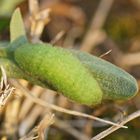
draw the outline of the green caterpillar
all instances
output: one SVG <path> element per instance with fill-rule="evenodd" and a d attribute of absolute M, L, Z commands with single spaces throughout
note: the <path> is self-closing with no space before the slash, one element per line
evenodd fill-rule
<path fill-rule="evenodd" d="M 82 104 L 89 105 L 89 106 L 101 103 L 102 100 L 107 99 L 115 100 L 120 99 L 128 99 L 132 97 L 137 93 L 138 87 L 135 79 L 130 75 L 121 69 L 106 61 L 96 57 L 83 52 L 72 50 L 68 50 L 58 47 L 54 47 L 49 44 L 32 44 L 27 41 L 24 31 L 13 33 L 15 30 L 11 29 L 12 33 L 11 34 L 11 41 L 9 47 L 3 48 L 1 47 L 0 53 L 2 57 L 0 59 L 0 63 L 5 60 L 8 63 L 1 63 L 7 68 L 5 69 L 13 72 L 9 72 L 7 76 L 17 78 L 22 78 L 27 80 L 35 84 L 39 84 L 40 85 L 57 91 L 61 93 L 65 96 L 74 101 Z M 20 13 L 17 9 L 13 15 L 13 18 L 18 17 L 17 23 L 21 20 Z"/>

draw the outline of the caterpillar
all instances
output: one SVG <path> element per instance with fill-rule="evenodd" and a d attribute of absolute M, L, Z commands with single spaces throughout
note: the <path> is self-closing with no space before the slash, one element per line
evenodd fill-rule
<path fill-rule="evenodd" d="M 100 58 L 98 58 L 87 53 L 79 51 L 64 49 L 59 47 L 55 47 L 50 44 L 40 43 L 29 43 L 25 35 L 25 31 L 18 32 L 14 32 L 13 26 L 11 23 L 11 42 L 8 46 L 3 49 L 0 46 L 0 56 L 1 54 L 0 62 L 6 61 L 8 63 L 2 63 L 8 70 L 10 66 L 10 71 L 15 71 L 15 73 L 9 73 L 9 77 L 21 78 L 25 79 L 31 82 L 57 91 L 67 97 L 71 100 L 81 104 L 84 104 L 90 106 L 98 104 L 107 99 L 112 100 L 124 99 L 122 100 L 128 99 L 137 94 L 138 88 L 136 80 L 129 74 L 120 68 Z M 20 13 L 17 9 L 13 15 L 13 22 L 17 21 L 18 22 L 22 22 Z M 18 20 L 14 19 L 17 14 Z M 17 27 L 22 28 L 22 24 L 21 26 L 16 26 Z M 17 72 L 18 74 L 14 74 Z M 14 23 L 14 29 L 15 25 Z"/>

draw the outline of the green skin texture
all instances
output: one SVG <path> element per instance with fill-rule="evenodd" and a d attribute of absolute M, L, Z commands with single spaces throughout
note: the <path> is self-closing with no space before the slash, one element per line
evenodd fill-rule
<path fill-rule="evenodd" d="M 1 54 L 6 58 L 0 59 L 0 63 L 6 67 L 6 70 L 9 77 L 18 78 L 22 78 L 27 80 L 31 82 L 57 91 L 61 93 L 65 96 L 74 101 L 82 104 L 89 105 L 89 106 L 99 104 L 102 100 L 107 99 L 116 100 L 120 99 L 123 100 L 128 99 L 132 97 L 137 93 L 138 89 L 137 83 L 135 79 L 129 74 L 123 70 L 108 62 L 104 60 L 84 52 L 72 50 L 67 50 L 59 47 L 54 47 L 49 44 L 34 44 L 26 43 L 22 45 L 14 43 L 15 44 L 3 50 L 1 48 Z"/>
<path fill-rule="evenodd" d="M 62 93 L 67 97 L 70 99 L 82 104 L 91 105 L 93 105 L 101 103 L 102 97 L 102 91 L 99 86 L 98 82 L 94 79 L 88 69 L 85 68 L 76 57 L 75 57 L 68 51 L 61 48 L 53 47 L 49 45 L 41 44 L 31 44 L 27 43 L 17 48 L 14 47 L 14 50 L 11 46 L 9 53 L 9 57 L 11 55 L 14 62 L 24 73 L 30 77 L 32 77 L 36 80 L 39 81 L 48 87 L 49 86 L 50 88 Z"/>
<path fill-rule="evenodd" d="M 119 100 L 119 99 L 123 100 L 131 98 L 136 95 L 136 94 L 138 91 L 138 86 L 136 80 L 129 74 L 122 69 L 102 59 L 84 52 L 72 50 L 70 50 L 82 63 L 92 74 L 94 77 L 98 82 L 103 92 L 103 99 Z"/>

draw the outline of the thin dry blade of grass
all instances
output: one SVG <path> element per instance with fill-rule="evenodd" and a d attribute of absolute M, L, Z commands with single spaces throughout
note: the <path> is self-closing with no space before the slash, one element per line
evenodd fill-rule
<path fill-rule="evenodd" d="M 28 114 L 31 109 L 33 105 L 33 101 L 32 103 L 29 98 L 26 98 L 22 104 L 19 114 L 19 119 L 20 121 L 24 119 L 27 114 Z M 41 95 L 44 90 L 44 89 L 38 86 L 34 86 L 31 90 L 32 93 L 36 92 L 34 93 L 36 93 L 35 96 L 38 97 Z"/>
<path fill-rule="evenodd" d="M 121 128 L 122 127 L 117 126 L 113 126 L 100 133 L 91 139 L 92 140 L 100 140 L 104 138 L 112 133 L 117 130 Z M 137 111 L 124 118 L 123 119 L 121 122 L 118 123 L 121 125 L 123 125 L 132 120 L 138 117 L 140 117 L 140 110 Z"/>
<path fill-rule="evenodd" d="M 52 104 L 47 103 L 47 102 L 35 97 L 36 96 L 34 96 L 26 89 L 17 81 L 13 79 L 10 80 L 11 84 L 12 84 L 18 88 L 22 90 L 24 96 L 26 96 L 26 97 L 31 99 L 32 102 L 33 100 L 33 102 L 45 107 L 50 108 L 53 110 L 69 114 L 76 116 L 83 117 L 91 119 L 105 123 L 112 125 L 118 126 L 124 128 L 128 128 L 125 126 L 121 126 L 123 125 L 119 126 L 121 125 L 110 121 L 101 119 L 97 117 L 93 116 L 83 113 L 79 112 L 66 109 L 62 108 Z"/>
<path fill-rule="evenodd" d="M 37 126 L 32 129 L 32 131 L 31 131 L 25 136 L 19 139 L 22 140 L 32 140 L 30 139 L 35 140 L 45 140 L 45 134 L 44 133 L 46 129 L 47 128 L 51 125 L 53 124 L 54 120 L 54 114 L 49 113 L 44 116 L 44 117 Z"/>
<path fill-rule="evenodd" d="M 111 0 L 105 1 L 107 0 L 101 0 L 95 14 L 92 19 L 91 24 L 88 31 L 87 32 L 85 36 L 81 45 L 81 50 L 89 52 L 93 49 L 93 47 L 102 42 L 106 39 L 106 33 L 102 31 L 102 28 L 110 11 L 111 8 L 114 1 L 115 0 Z"/>

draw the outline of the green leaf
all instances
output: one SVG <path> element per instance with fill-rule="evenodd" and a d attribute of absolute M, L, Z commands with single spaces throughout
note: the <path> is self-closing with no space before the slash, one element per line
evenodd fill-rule
<path fill-rule="evenodd" d="M 23 39 L 22 40 L 23 43 L 27 42 L 27 40 L 24 26 L 20 10 L 18 7 L 14 12 L 12 16 L 12 18 L 10 24 L 10 41 L 12 42 L 18 39 L 19 38 L 25 38 Z"/>

